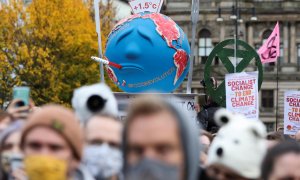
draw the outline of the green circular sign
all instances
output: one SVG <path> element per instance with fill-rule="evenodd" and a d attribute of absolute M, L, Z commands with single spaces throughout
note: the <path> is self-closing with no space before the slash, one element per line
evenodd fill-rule
<path fill-rule="evenodd" d="M 235 57 L 234 49 L 225 46 L 235 45 L 235 39 L 229 39 L 224 41 L 223 41 L 216 46 L 211 52 L 205 65 L 204 80 L 207 88 L 207 92 L 212 99 L 221 106 L 226 107 L 226 99 L 225 84 L 225 80 L 215 89 L 212 82 L 210 80 L 211 74 L 212 62 L 216 56 L 218 57 L 226 69 L 228 73 L 234 73 L 235 68 L 229 58 L 231 57 Z M 236 58 L 242 59 L 236 66 L 236 73 L 243 72 L 248 66 L 253 59 L 255 60 L 257 68 L 259 73 L 258 78 L 258 89 L 260 90 L 262 84 L 263 78 L 263 69 L 262 64 L 260 58 L 255 49 L 254 49 L 249 45 L 245 42 L 237 39 L 237 45 Z"/>

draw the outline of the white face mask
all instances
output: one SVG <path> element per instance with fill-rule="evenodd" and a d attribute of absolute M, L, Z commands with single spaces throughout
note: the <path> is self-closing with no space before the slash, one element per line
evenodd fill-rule
<path fill-rule="evenodd" d="M 85 147 L 84 152 L 83 159 L 83 163 L 87 168 L 92 175 L 97 179 L 99 179 L 108 178 L 121 172 L 123 162 L 122 155 L 121 151 L 119 149 L 111 147 L 107 144 L 104 144 L 100 145 L 90 145 Z"/>

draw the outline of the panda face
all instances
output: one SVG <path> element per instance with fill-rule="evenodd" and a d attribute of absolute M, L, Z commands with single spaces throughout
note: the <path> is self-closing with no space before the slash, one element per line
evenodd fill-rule
<path fill-rule="evenodd" d="M 252 124 L 254 124 L 257 122 L 252 122 L 248 120 L 234 120 L 230 119 L 228 124 L 223 125 L 223 126 L 218 133 L 213 142 L 211 148 L 213 152 L 208 152 L 210 153 L 214 153 L 216 158 L 221 159 L 227 158 L 227 156 L 231 156 L 235 154 L 237 154 L 241 152 L 248 152 L 253 146 L 254 145 L 262 141 L 263 139 L 264 138 L 260 137 Z"/>
<path fill-rule="evenodd" d="M 208 162 L 207 160 L 208 167 L 213 167 L 219 165 L 231 170 L 239 175 L 243 177 L 248 177 L 251 179 L 255 179 L 259 177 L 260 173 L 260 165 L 263 158 L 266 152 L 267 148 L 265 138 L 266 134 L 266 130 L 262 122 L 259 121 L 249 120 L 242 116 L 230 113 L 224 109 L 216 112 L 215 117 L 216 123 L 221 126 L 221 127 L 217 135 L 214 139 L 209 150 L 208 155 Z"/>

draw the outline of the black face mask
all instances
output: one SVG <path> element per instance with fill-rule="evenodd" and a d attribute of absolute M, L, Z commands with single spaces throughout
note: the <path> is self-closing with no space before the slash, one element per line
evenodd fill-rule
<path fill-rule="evenodd" d="M 145 158 L 145 159 L 140 160 L 137 164 L 128 167 L 125 173 L 125 179 L 128 180 L 165 180 L 169 179 L 174 180 L 179 180 L 179 168 L 175 166 L 166 164 L 162 162 Z"/>

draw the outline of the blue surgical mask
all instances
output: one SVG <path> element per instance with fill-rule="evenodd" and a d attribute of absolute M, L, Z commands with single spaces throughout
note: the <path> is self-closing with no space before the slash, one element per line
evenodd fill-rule
<path fill-rule="evenodd" d="M 101 145 L 89 145 L 85 148 L 83 158 L 83 163 L 92 175 L 97 179 L 99 179 L 108 178 L 119 174 L 122 168 L 122 163 L 123 163 L 121 151 L 117 148 L 111 147 L 107 144 L 103 144 Z"/>
<path fill-rule="evenodd" d="M 177 166 L 169 165 L 165 163 L 156 160 L 152 160 L 146 158 L 141 160 L 136 164 L 127 168 L 125 174 L 125 179 L 128 180 L 168 180 L 166 179 L 175 180 L 179 180 L 179 169 Z"/>

